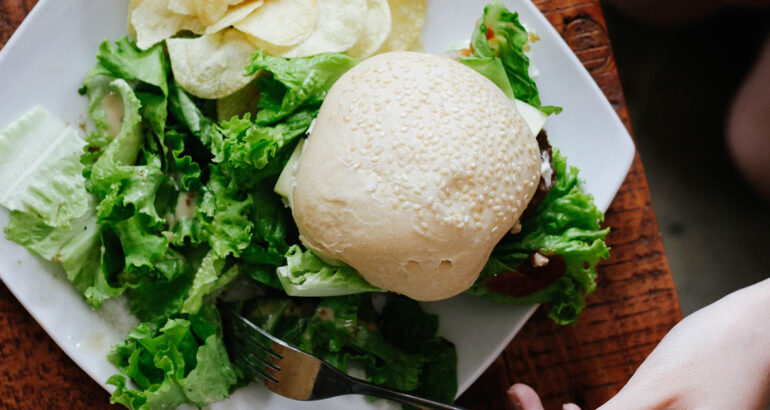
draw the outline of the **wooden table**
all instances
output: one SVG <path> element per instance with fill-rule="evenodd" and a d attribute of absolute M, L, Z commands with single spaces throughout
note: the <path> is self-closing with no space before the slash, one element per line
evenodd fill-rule
<path fill-rule="evenodd" d="M 600 265 L 598 290 L 587 298 L 587 305 L 576 326 L 555 326 L 540 309 L 486 373 L 457 401 L 460 405 L 479 409 L 508 409 L 504 391 L 514 382 L 524 382 L 533 386 L 543 397 L 546 409 L 560 408 L 562 403 L 570 401 L 590 409 L 598 406 L 618 391 L 668 330 L 682 318 L 660 235 L 642 165 L 638 155 L 630 172 L 606 215 L 606 224 L 612 228 L 608 241 L 612 249 L 612 258 Z M 15 299 L 4 285 L 0 284 L 0 408 L 108 408 L 108 395 L 62 352 Z M 566 40 L 590 72 L 629 129 L 630 123 L 605 24 L 598 0 L 534 0 L 537 5 Z M 0 0 L 0 48 L 4 44 L 37 0 Z"/>

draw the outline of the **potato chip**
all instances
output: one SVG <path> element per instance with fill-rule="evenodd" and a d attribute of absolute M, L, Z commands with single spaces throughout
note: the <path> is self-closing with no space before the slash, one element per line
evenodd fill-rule
<path fill-rule="evenodd" d="M 340 52 L 346 51 L 356 43 L 362 32 L 367 10 L 366 0 L 320 0 L 318 6 L 318 18 L 314 30 L 306 40 L 281 55 L 287 58 L 305 57 L 318 54 Z"/>
<path fill-rule="evenodd" d="M 256 75 L 245 76 L 244 68 L 251 60 L 252 54 L 257 50 L 249 41 L 246 35 L 234 29 L 226 29 L 215 34 L 211 34 L 192 39 L 179 38 L 166 40 L 173 73 L 176 80 L 185 91 L 200 98 L 211 99 L 216 99 L 228 96 L 239 90 L 254 79 Z"/>
<path fill-rule="evenodd" d="M 257 49 L 261 49 L 267 54 L 273 56 L 281 56 L 293 48 L 292 46 L 277 46 L 260 40 L 252 36 L 248 35 L 249 40 Z"/>
<path fill-rule="evenodd" d="M 257 9 L 263 5 L 263 0 L 256 0 L 242 3 L 236 6 L 229 8 L 226 14 L 218 21 L 207 27 L 204 34 L 212 34 L 228 27 L 232 26 L 241 21 Z"/>
<path fill-rule="evenodd" d="M 169 10 L 177 14 L 181 14 L 191 16 L 195 16 L 207 26 L 216 22 L 222 18 L 227 12 L 229 6 L 233 6 L 241 3 L 245 0 L 169 0 Z"/>
<path fill-rule="evenodd" d="M 262 41 L 278 46 L 291 46 L 296 45 L 308 38 L 315 28 L 318 17 L 318 0 L 268 0 L 265 5 L 240 22 L 234 27 Z"/>
<path fill-rule="evenodd" d="M 131 17 L 135 9 L 141 4 L 142 0 L 129 0 L 128 9 L 127 28 L 128 36 L 135 41 L 137 36 L 136 31 L 131 21 Z"/>
<path fill-rule="evenodd" d="M 250 82 L 245 87 L 226 97 L 217 100 L 217 117 L 219 122 L 231 120 L 234 116 L 242 117 L 245 113 L 250 113 L 253 120 L 255 118 L 257 110 L 257 105 L 259 98 L 259 92 L 256 86 Z"/>
<path fill-rule="evenodd" d="M 177 14 L 187 15 L 191 16 L 196 14 L 195 13 L 194 7 L 191 0 L 170 0 L 169 2 L 168 9 L 173 12 Z"/>
<path fill-rule="evenodd" d="M 200 34 L 205 30 L 205 26 L 195 17 L 177 14 L 168 9 L 169 0 L 143 0 L 133 11 L 130 17 L 130 21 L 136 31 L 137 45 L 140 49 L 147 49 L 159 42 L 174 35 L 180 31 L 187 30 Z"/>
<path fill-rule="evenodd" d="M 390 8 L 387 0 L 367 0 L 367 11 L 366 18 L 362 34 L 352 48 L 348 50 L 348 54 L 354 57 L 366 57 L 370 56 L 380 49 L 384 42 L 390 34 L 392 25 L 391 19 Z"/>
<path fill-rule="evenodd" d="M 389 36 L 378 53 L 393 51 L 401 51 L 410 50 L 415 42 L 420 38 L 424 23 L 427 7 L 427 0 L 389 0 L 392 22 L 392 28 Z"/>

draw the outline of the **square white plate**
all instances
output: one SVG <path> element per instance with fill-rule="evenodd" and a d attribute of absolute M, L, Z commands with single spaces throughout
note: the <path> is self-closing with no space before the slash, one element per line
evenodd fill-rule
<path fill-rule="evenodd" d="M 105 39 L 116 40 L 126 34 L 126 1 L 41 0 L 0 53 L 0 128 L 36 104 L 42 104 L 62 119 L 75 126 L 86 122 L 87 100 L 76 92 L 88 69 L 96 63 L 95 56 L 98 45 Z M 505 0 L 511 10 L 519 12 L 521 21 L 539 34 L 541 41 L 534 45 L 533 58 L 540 72 L 538 82 L 543 103 L 565 107 L 563 113 L 550 119 L 546 126 L 552 143 L 568 156 L 570 164 L 580 167 L 585 189 L 593 194 L 600 209 L 606 210 L 621 184 L 633 160 L 635 149 L 629 134 L 596 84 L 564 41 L 532 3 L 526 0 Z M 92 311 L 64 278 L 58 265 L 42 261 L 0 235 L 0 278 L 63 350 L 99 384 L 118 371 L 105 359 L 110 346 L 121 341 L 136 321 L 126 313 L 124 300 L 111 301 L 100 311 Z M 535 310 L 536 306 L 506 306 L 467 296 L 461 296 L 447 301 L 425 304 L 426 310 L 439 314 L 441 319 L 440 334 L 456 344 L 458 355 L 459 394 L 469 387 L 500 353 Z M 468 39 L 486 4 L 486 0 L 430 0 L 423 41 L 428 52 L 442 52 L 449 44 Z M 295 402 L 272 394 L 262 387 L 251 385 L 212 407 L 217 408 L 251 408 L 258 403 L 264 408 L 359 408 L 365 403 L 359 396 L 312 403 Z M 8 213 L 3 208 L 0 212 L 0 228 L 8 223 Z M 381 400 L 372 407 L 388 407 Z"/>

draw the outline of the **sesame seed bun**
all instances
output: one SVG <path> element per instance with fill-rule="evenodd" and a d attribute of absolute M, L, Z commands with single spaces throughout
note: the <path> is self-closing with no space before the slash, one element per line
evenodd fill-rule
<path fill-rule="evenodd" d="M 535 138 L 512 104 L 495 84 L 466 66 L 445 57 L 411 52 L 396 52 L 378 55 L 359 64 L 338 80 L 326 97 L 299 163 L 293 195 L 293 215 L 303 243 L 327 261 L 341 261 L 353 267 L 372 285 L 420 300 L 430 301 L 448 298 L 467 290 L 477 278 L 495 245 L 516 223 L 535 192 L 539 177 L 540 157 Z"/>

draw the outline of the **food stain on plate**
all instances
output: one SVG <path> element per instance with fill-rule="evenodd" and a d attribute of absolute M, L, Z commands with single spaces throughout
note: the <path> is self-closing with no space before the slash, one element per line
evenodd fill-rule
<path fill-rule="evenodd" d="M 99 332 L 89 332 L 91 333 L 86 333 L 83 337 L 75 346 L 77 349 L 84 350 L 95 353 L 100 354 L 108 352 L 111 345 L 108 340 L 106 334 Z"/>

